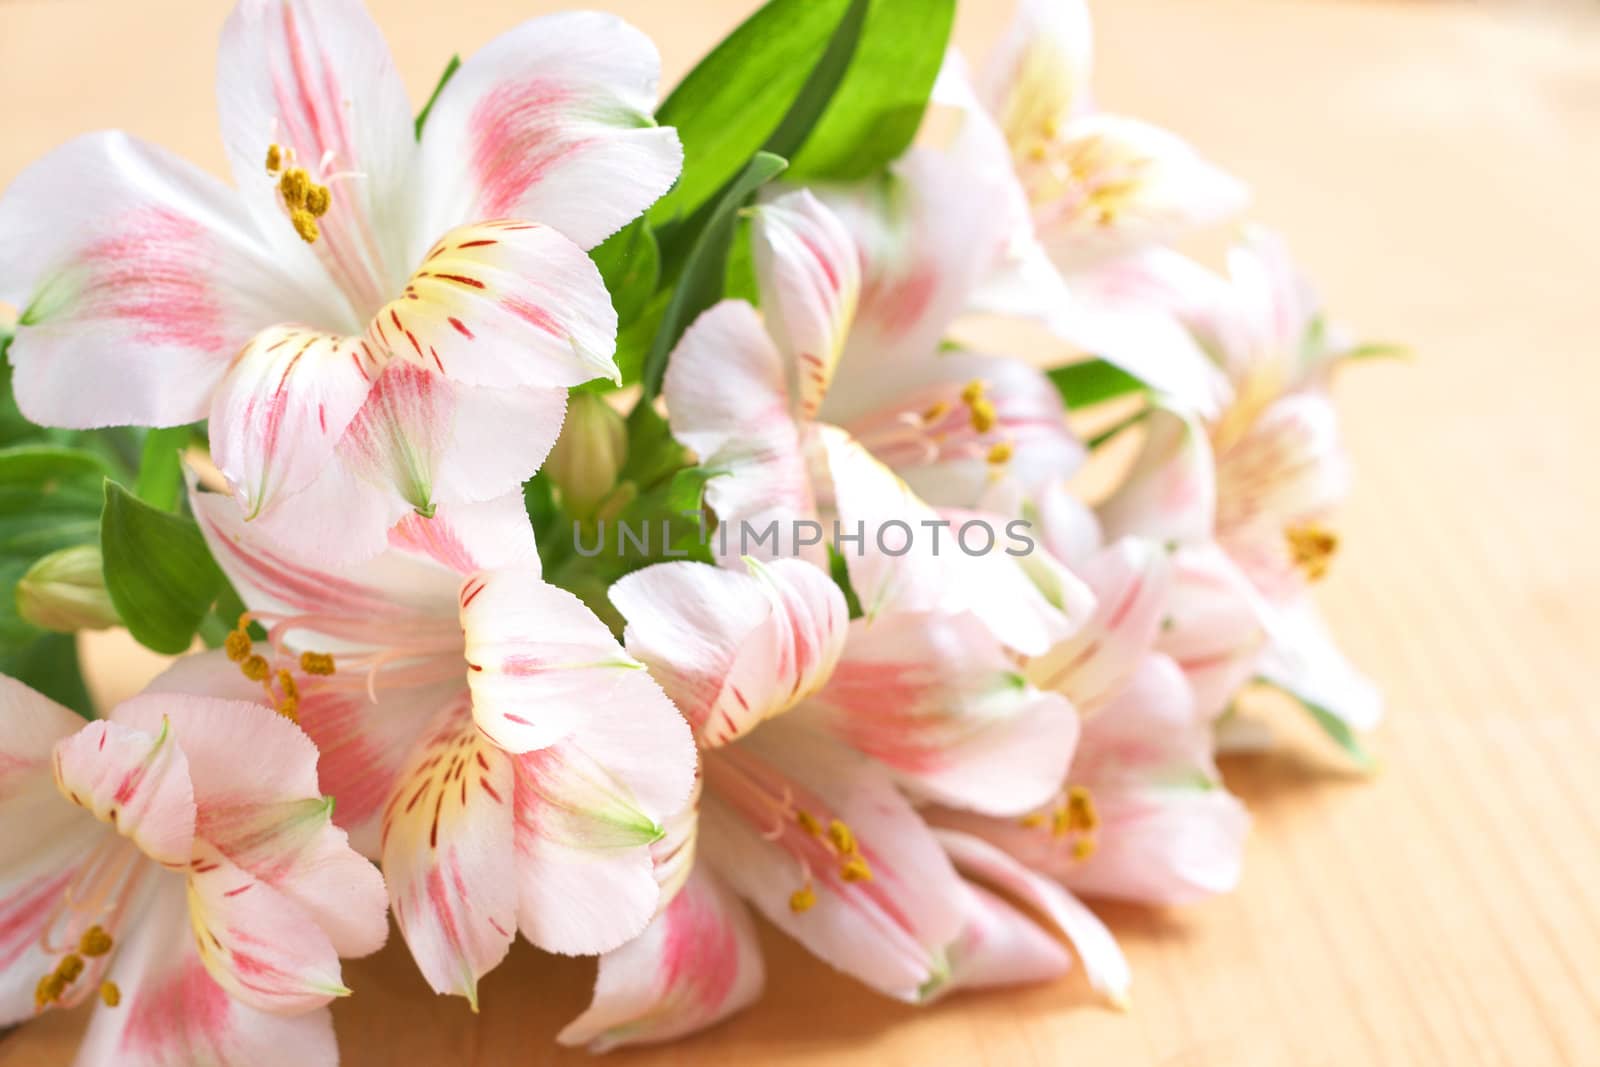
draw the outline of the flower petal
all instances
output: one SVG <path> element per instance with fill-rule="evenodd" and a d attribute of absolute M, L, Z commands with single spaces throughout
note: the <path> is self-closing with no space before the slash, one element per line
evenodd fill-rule
<path fill-rule="evenodd" d="M 1254 675 L 1266 642 L 1261 598 L 1235 563 L 1214 544 L 1181 547 L 1173 556 L 1173 580 L 1170 600 L 1157 643 L 1158 650 L 1174 659 L 1185 674 L 1195 694 L 1199 715 L 1212 722 L 1226 710 L 1235 695 Z"/>
<path fill-rule="evenodd" d="M 487 740 L 474 726 L 464 699 L 443 708 L 428 735 L 416 746 L 407 769 L 400 776 L 384 817 L 382 864 L 397 923 L 425 979 L 436 992 L 463 995 L 476 1006 L 478 980 L 501 962 L 513 941 L 516 918 L 516 865 L 512 808 L 514 775 L 511 759 Z"/>
<path fill-rule="evenodd" d="M 1106 926 L 1070 893 L 1026 867 L 993 845 L 969 834 L 941 830 L 935 834 L 962 874 L 991 887 L 1050 923 L 1071 942 L 1083 962 L 1091 986 L 1119 1005 L 1126 1003 L 1132 974 L 1122 953 Z"/>
<path fill-rule="evenodd" d="M 588 718 L 618 707 L 663 706 L 667 701 L 642 665 L 623 651 L 607 627 L 575 595 L 544 583 L 530 567 L 483 572 L 461 586 L 460 610 L 474 717 L 480 728 L 501 747 L 512 753 L 530 752 L 574 735 Z"/>
<path fill-rule="evenodd" d="M 233 490 L 248 519 L 310 483 L 332 458 L 335 444 L 366 398 L 373 378 L 380 372 L 376 357 L 359 340 L 318 333 L 292 326 L 274 326 L 257 335 L 238 353 L 212 399 L 209 425 L 212 457 Z"/>
<path fill-rule="evenodd" d="M 702 743 L 713 747 L 733 740 L 767 718 L 793 707 L 826 681 L 844 646 L 849 615 L 841 592 L 827 575 L 801 560 L 778 560 L 765 566 L 752 560 L 746 575 L 698 563 L 670 562 L 649 567 L 620 579 L 611 589 L 610 599 L 628 621 L 624 637 L 629 652 L 645 663 L 696 731 Z"/>
<path fill-rule="evenodd" d="M 1065 778 L 1078 734 L 1078 716 L 1065 698 L 1029 687 L 1016 672 L 1012 658 L 974 616 L 894 614 L 869 623 L 864 618 L 851 624 L 848 645 L 832 678 L 805 711 L 819 716 L 839 739 L 887 766 L 913 794 L 959 807 L 997 814 L 1020 814 L 1052 798 Z"/>
<path fill-rule="evenodd" d="M 964 887 L 966 923 L 959 938 L 949 946 L 950 975 L 937 991 L 939 995 L 961 988 L 986 988 L 1051 980 L 1067 973 L 1072 967 L 1072 954 L 1031 917 L 984 887 L 968 883 Z"/>
<path fill-rule="evenodd" d="M 25 170 L 0 197 L 0 232 L 6 233 L 6 248 L 0 251 L 0 297 L 21 309 L 11 353 L 18 404 L 26 416 L 40 424 L 81 428 L 126 424 L 168 426 L 204 419 L 211 393 L 234 353 L 262 327 L 287 317 L 318 317 L 324 301 L 279 270 L 232 190 L 176 157 L 119 133 L 96 133 L 74 140 Z"/>
<path fill-rule="evenodd" d="M 1019 145 L 1040 133 L 1046 122 L 1060 121 L 1086 106 L 1091 72 L 1093 37 L 1088 6 L 1081 0 L 1022 0 L 1008 29 L 990 57 L 982 85 L 985 101 L 1005 130 L 1009 141 Z"/>
<path fill-rule="evenodd" d="M 567 1046 L 585 1046 L 594 1054 L 626 1045 L 665 1041 L 709 1027 L 754 1002 L 764 988 L 764 967 L 753 924 L 743 904 L 715 877 L 697 868 L 671 902 L 636 939 L 601 957 L 593 999 L 588 1008 L 561 1031 L 557 1040 Z"/>
<path fill-rule="evenodd" d="M 67 798 L 136 843 L 153 860 L 174 869 L 188 865 L 194 840 L 196 804 L 187 761 L 166 720 L 154 734 L 116 722 L 98 720 L 56 744 L 54 759 L 56 784 Z"/>
<path fill-rule="evenodd" d="M 463 64 L 435 101 L 424 131 L 420 160 L 436 232 L 469 219 L 514 216 L 551 224 L 584 249 L 595 246 L 655 202 L 677 180 L 683 153 L 674 129 L 655 127 L 649 116 L 655 111 L 660 62 L 653 42 L 614 14 L 571 12 L 535 19 L 495 39 Z"/>
<path fill-rule="evenodd" d="M 1259 667 L 1262 678 L 1290 692 L 1301 700 L 1320 707 L 1358 731 L 1375 729 L 1382 717 L 1382 696 L 1375 684 L 1352 665 L 1336 645 L 1308 599 L 1271 613 L 1267 622 L 1270 645 Z"/>
<path fill-rule="evenodd" d="M 944 974 L 943 950 L 961 930 L 960 884 L 929 830 L 879 766 L 782 716 L 739 743 L 706 753 L 700 849 L 711 869 L 773 922 L 825 961 L 892 997 L 915 1002 L 924 986 Z M 839 856 L 795 820 L 774 825 L 777 799 L 784 798 L 826 827 L 835 819 L 846 825 L 871 877 L 846 879 Z M 815 895 L 814 904 L 797 912 L 790 901 L 807 884 Z"/>
<path fill-rule="evenodd" d="M 178 881 L 155 891 L 121 940 L 106 977 L 118 986 L 123 1001 L 116 1008 L 96 1007 L 75 1061 L 83 1065 L 113 1063 L 130 1067 L 173 1067 L 180 1064 L 220 1063 L 237 1064 L 284 1063 L 319 1065 L 336 1063 L 338 1054 L 331 1017 L 325 1008 L 290 1017 L 261 1011 L 234 997 L 215 980 L 198 957 L 185 898 Z"/>
<path fill-rule="evenodd" d="M 381 947 L 387 936 L 387 903 L 382 880 L 375 868 L 348 847 L 345 832 L 332 826 L 333 801 L 323 797 L 317 774 L 318 753 L 310 738 L 281 715 L 259 704 L 148 692 L 120 705 L 115 714 L 118 722 L 145 729 L 158 728 L 165 714 L 188 761 L 197 809 L 196 835 L 236 865 L 280 891 L 327 934 L 342 957 L 365 956 Z"/>
<path fill-rule="evenodd" d="M 423 556 L 463 576 L 479 570 L 511 566 L 540 567 L 540 561 L 521 489 L 490 500 L 443 504 L 430 519 L 412 513 L 390 530 L 389 539 L 391 548 L 410 554 Z"/>
<path fill-rule="evenodd" d="M 259 1010 L 288 1015 L 313 1009 L 349 992 L 342 984 L 338 956 L 327 934 L 294 899 L 232 862 L 208 842 L 196 838 L 194 860 L 188 877 L 188 898 L 193 935 L 201 960 L 212 978 L 232 996 Z"/>
<path fill-rule="evenodd" d="M 1251 820 L 1239 800 L 1223 789 L 1175 786 L 1094 794 L 1104 827 L 1094 856 L 1060 875 L 1070 889 L 1087 896 L 1115 898 L 1154 904 L 1181 904 L 1230 891 L 1237 886 L 1243 859 L 1243 845 Z"/>
<path fill-rule="evenodd" d="M 1080 571 L 1095 594 L 1096 610 L 1089 622 L 1072 637 L 1025 665 L 1028 682 L 1044 690 L 1062 693 L 1083 715 L 1091 715 L 1120 690 L 1156 639 L 1167 610 L 1173 573 L 1166 549 L 1153 541 L 1126 537 L 1096 554 Z"/>
<path fill-rule="evenodd" d="M 434 244 L 399 296 L 373 315 L 367 340 L 418 366 L 470 386 L 564 388 L 599 377 L 620 381 L 614 358 L 618 320 L 598 268 L 580 247 L 549 225 L 504 218 L 453 228 Z"/>
<path fill-rule="evenodd" d="M 308 321 L 324 329 L 355 334 L 362 319 L 392 295 L 419 250 L 411 189 L 415 168 L 416 148 L 409 100 L 383 37 L 359 0 L 240 0 L 223 28 L 218 61 L 218 95 L 224 139 L 236 183 L 278 259 L 315 288 L 344 296 L 340 322 Z M 315 220 L 318 238 L 308 245 L 291 221 L 289 208 L 278 191 L 279 175 L 268 172 L 269 146 L 278 145 L 281 169 L 303 168 L 311 181 L 329 190 L 327 211 Z"/>
<path fill-rule="evenodd" d="M 754 309 L 747 303 L 727 299 L 701 314 L 685 333 L 669 358 L 663 390 L 675 439 L 696 453 L 702 466 L 724 473 L 706 483 L 705 500 L 721 524 L 737 525 L 742 521 L 777 515 L 780 527 L 815 516 L 815 503 L 798 427 L 790 414 L 791 404 L 782 357 Z M 796 554 L 793 535 L 780 531 L 770 558 Z M 748 554 L 755 550 L 741 545 L 735 553 Z"/>
<path fill-rule="evenodd" d="M 1139 455 L 1120 487 L 1100 506 L 1099 514 L 1108 540 L 1134 535 L 1162 543 L 1201 543 L 1211 540 L 1216 508 L 1216 484 L 1211 450 L 1203 429 L 1189 417 L 1158 407 L 1145 418 L 1146 436 Z"/>
<path fill-rule="evenodd" d="M 802 189 L 759 207 L 751 235 L 767 328 L 782 351 L 798 418 L 814 418 L 828 389 L 854 319 L 861 288 L 860 257 L 852 238 L 839 219 L 810 192 Z"/>

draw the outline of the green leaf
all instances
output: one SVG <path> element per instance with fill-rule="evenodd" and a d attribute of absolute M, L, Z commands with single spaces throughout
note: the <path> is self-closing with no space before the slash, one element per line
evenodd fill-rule
<path fill-rule="evenodd" d="M 1370 342 L 1361 344 L 1341 354 L 1341 358 L 1348 360 L 1394 359 L 1407 360 L 1414 358 L 1415 352 L 1407 346 L 1400 344 L 1377 342 Z"/>
<path fill-rule="evenodd" d="M 1376 771 L 1377 761 L 1366 749 L 1353 729 L 1342 719 L 1325 707 L 1283 686 L 1264 678 L 1257 677 L 1257 682 L 1285 695 L 1307 712 L 1324 733 L 1347 754 L 1356 765 L 1366 772 Z"/>
<path fill-rule="evenodd" d="M 1047 372 L 1069 410 L 1077 410 L 1135 393 L 1145 392 L 1148 388 L 1142 381 L 1118 367 L 1101 359 L 1091 359 L 1055 368 Z"/>
<path fill-rule="evenodd" d="M 0 642 L 19 645 L 37 638 L 42 632 L 21 618 L 16 605 L 15 586 L 36 560 L 58 550 L 97 541 L 102 492 L 99 490 L 107 469 L 97 457 L 85 451 L 45 445 L 22 445 L 0 450 Z"/>
<path fill-rule="evenodd" d="M 13 677 L 86 718 L 93 718 L 92 704 L 81 673 L 74 634 L 44 633 L 20 643 L 8 645 L 0 651 L 0 673 Z"/>
<path fill-rule="evenodd" d="M 452 56 L 424 107 L 415 119 L 414 130 L 416 139 L 420 141 L 425 124 L 434 106 L 445 87 L 462 64 L 459 54 Z"/>
<path fill-rule="evenodd" d="M 139 499 L 162 511 L 173 511 L 182 495 L 182 453 L 190 441 L 191 429 L 187 426 L 150 430 L 143 443 L 140 464 L 134 490 Z"/>
<path fill-rule="evenodd" d="M 954 21 L 956 0 L 873 0 L 847 75 L 793 160 L 792 180 L 853 180 L 871 176 L 900 156 L 910 145 L 921 123 L 935 81 L 944 61 Z"/>
<path fill-rule="evenodd" d="M 953 0 L 771 0 L 731 33 L 686 76 L 656 113 L 659 123 L 676 127 L 685 150 L 685 168 L 676 186 L 648 214 L 654 224 L 688 217 L 713 199 L 760 148 L 785 156 L 783 148 L 793 144 L 806 163 L 795 177 L 849 179 L 871 174 L 902 153 L 913 137 L 946 49 L 954 11 Z M 812 83 L 816 92 L 800 100 Z M 783 129 L 782 147 L 775 137 Z M 831 52 L 828 68 L 822 58 Z"/>
<path fill-rule="evenodd" d="M 0 485 L 30 485 L 44 487 L 77 481 L 96 483 L 111 473 L 110 469 L 98 456 L 80 449 L 48 445 L 28 444 L 0 449 Z"/>
<path fill-rule="evenodd" d="M 849 576 L 847 561 L 834 545 L 829 545 L 830 576 L 843 593 L 847 606 L 849 620 L 863 618 L 864 611 Z"/>
<path fill-rule="evenodd" d="M 624 327 L 639 317 L 645 310 L 656 291 L 661 273 L 659 245 L 649 225 L 641 218 L 618 232 L 589 252 L 600 271 L 618 315 L 619 325 Z"/>
<path fill-rule="evenodd" d="M 641 380 L 646 400 L 659 394 L 669 354 L 688 325 L 722 296 L 729 250 L 739 210 L 760 187 L 784 170 L 787 164 L 782 157 L 759 151 L 723 195 L 692 246 L 645 361 Z"/>
<path fill-rule="evenodd" d="M 198 527 L 192 520 L 156 509 L 109 479 L 104 485 L 104 504 L 100 528 L 107 591 L 130 633 L 145 646 L 167 655 L 185 652 L 224 586 L 223 576 L 209 552 Z"/>

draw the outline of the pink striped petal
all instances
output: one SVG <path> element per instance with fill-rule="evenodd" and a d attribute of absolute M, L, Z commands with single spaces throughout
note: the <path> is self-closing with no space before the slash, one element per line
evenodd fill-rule
<path fill-rule="evenodd" d="M 187 760 L 165 719 L 153 733 L 115 722 L 93 721 L 55 746 L 54 760 L 56 784 L 64 796 L 136 843 L 148 857 L 166 866 L 179 869 L 188 864 L 194 841 L 196 804 Z"/>
<path fill-rule="evenodd" d="M 540 561 L 521 489 L 487 501 L 443 504 L 430 519 L 412 513 L 390 530 L 389 542 L 392 549 L 425 557 L 465 577 L 475 571 L 512 566 L 539 567 Z"/>
<path fill-rule="evenodd" d="M 783 359 L 755 310 L 745 302 L 728 300 L 705 311 L 685 333 L 670 356 L 663 389 L 674 437 L 698 456 L 702 466 L 722 473 L 706 484 L 705 500 L 720 522 L 736 531 L 729 538 L 738 537 L 742 521 L 760 530 L 772 518 L 778 521 L 777 544 L 764 559 L 798 554 L 792 529 L 793 520 L 814 518 L 816 507 L 802 442 L 802 430 L 793 419 Z M 761 550 L 743 543 L 729 549 L 735 555 L 754 554 Z"/>
<path fill-rule="evenodd" d="M 962 922 L 958 880 L 932 835 L 881 768 L 823 736 L 781 718 L 768 723 L 740 743 L 706 753 L 700 849 L 710 868 L 777 926 L 822 959 L 885 994 L 915 1002 L 924 986 L 944 972 L 943 949 L 959 935 Z M 838 820 L 846 826 L 871 877 L 846 880 L 843 859 L 825 835 L 811 833 L 797 815 L 802 809 L 823 828 Z M 792 905 L 793 894 L 809 884 L 816 900 L 799 912 Z"/>
<path fill-rule="evenodd" d="M 814 419 L 828 390 L 853 321 L 861 289 L 860 255 L 852 238 L 839 219 L 810 192 L 802 189 L 762 206 L 757 212 L 752 238 L 766 324 L 783 355 L 798 418 Z"/>
<path fill-rule="evenodd" d="M 583 248 L 591 248 L 639 214 L 672 186 L 682 165 L 682 152 L 675 131 L 653 125 L 660 60 L 650 39 L 616 16 L 591 12 L 571 12 L 536 19 L 500 36 L 466 60 L 433 105 L 424 133 L 420 156 L 429 216 L 437 232 L 466 220 L 510 216 L 535 219 L 555 227 Z"/>
<path fill-rule="evenodd" d="M 196 835 L 236 865 L 276 889 L 327 933 L 341 957 L 365 956 L 381 947 L 387 936 L 387 903 L 382 880 L 374 867 L 349 848 L 344 831 L 332 826 L 333 799 L 323 797 L 317 774 L 318 753 L 310 738 L 287 719 L 258 703 L 190 697 L 165 692 L 143 694 L 117 707 L 115 721 L 146 730 L 159 728 L 163 714 L 169 718 L 189 765 L 197 809 Z"/>
<path fill-rule="evenodd" d="M 599 377 L 621 380 L 613 358 L 618 320 L 597 267 L 579 246 L 548 225 L 507 219 L 456 227 L 437 240 L 400 294 L 372 317 L 367 340 L 418 366 L 471 386 L 565 388 Z"/>
<path fill-rule="evenodd" d="M 1167 611 L 1172 583 L 1172 569 L 1166 549 L 1155 542 L 1126 537 L 1096 554 L 1079 570 L 1096 596 L 1096 611 L 1088 623 L 1072 637 L 1026 665 L 1026 675 L 1030 683 L 1042 689 L 1063 694 L 1081 714 L 1091 715 L 1116 695 L 1155 642 Z"/>
<path fill-rule="evenodd" d="M 316 1008 L 350 992 L 342 984 L 337 952 L 326 933 L 294 899 L 234 863 L 208 842 L 197 839 L 188 882 L 190 917 L 200 959 L 214 981 L 235 998 L 256 1009 L 290 1015 Z"/>
<path fill-rule="evenodd" d="M 212 977 L 199 957 L 182 886 L 175 881 L 154 894 L 120 941 L 106 977 L 119 987 L 122 1002 L 115 1008 L 96 1007 L 77 1055 L 77 1064 L 116 1064 L 131 1067 L 166 1067 L 202 1063 L 289 1063 L 314 1067 L 336 1064 L 338 1053 L 330 1012 L 323 1008 L 291 1016 L 262 1011 L 231 995 Z"/>
<path fill-rule="evenodd" d="M 1238 566 L 1214 543 L 1180 548 L 1173 556 L 1174 571 L 1171 597 L 1157 644 L 1158 650 L 1176 661 L 1194 691 L 1199 715 L 1212 722 L 1228 708 L 1237 692 L 1254 676 L 1266 642 L 1260 598 Z"/>
<path fill-rule="evenodd" d="M 377 356 L 357 339 L 332 336 L 290 326 L 278 326 L 259 333 L 236 356 L 210 403 L 211 456 L 229 483 L 248 519 L 310 483 L 331 460 L 335 445 L 366 398 L 372 381 L 381 371 Z"/>
<path fill-rule="evenodd" d="M 754 926 L 743 904 L 714 876 L 697 869 L 672 901 L 635 940 L 601 957 L 593 999 L 588 1008 L 561 1031 L 557 1041 L 566 1046 L 585 1046 L 594 1054 L 627 1045 L 662 1042 L 707 1028 L 756 1001 L 763 989 L 765 974 Z"/>
<path fill-rule="evenodd" d="M 443 710 L 399 777 L 384 817 L 382 863 L 396 921 L 424 978 L 436 992 L 463 995 L 475 1007 L 478 980 L 502 961 L 514 937 L 516 918 L 516 865 L 512 808 L 514 781 L 512 761 L 475 728 L 465 701 L 459 700 Z"/>
<path fill-rule="evenodd" d="M 983 886 L 966 883 L 963 895 L 966 923 L 959 938 L 949 946 L 949 977 L 934 991 L 938 995 L 964 988 L 988 988 L 1052 980 L 1070 971 L 1073 961 L 1070 951 L 1030 916 Z"/>
<path fill-rule="evenodd" d="M 874 621 L 856 620 L 840 666 L 804 713 L 818 716 L 839 739 L 888 767 L 913 794 L 950 805 L 996 814 L 1019 814 L 1044 803 L 1057 792 L 1066 775 L 1078 734 L 1078 716 L 1065 698 L 1033 689 L 1016 672 L 1013 659 L 974 616 L 895 614 Z"/>
<path fill-rule="evenodd" d="M 1131 975 L 1126 960 L 1111 933 L 1097 917 L 1070 893 L 1023 865 L 990 843 L 968 834 L 942 830 L 936 832 L 940 842 L 963 875 L 996 890 L 1044 920 L 1071 943 L 1082 961 L 1091 986 L 1120 1006 L 1127 1001 Z"/>
<path fill-rule="evenodd" d="M 7 235 L 0 253 L 0 297 L 21 310 L 11 351 L 18 404 L 31 421 L 80 428 L 125 424 L 167 426 L 204 419 L 211 394 L 233 356 L 259 329 L 289 317 L 340 325 L 314 291 L 278 268 L 232 190 L 172 155 L 119 133 L 95 133 L 72 141 L 24 171 L 0 197 L 0 231 Z"/>
<path fill-rule="evenodd" d="M 371 312 L 391 297 L 420 250 L 413 193 L 416 153 L 410 102 L 382 35 L 358 0 L 240 0 L 223 28 L 218 61 L 218 95 L 224 139 L 235 180 L 279 262 L 342 305 L 341 322 L 306 320 L 323 329 L 352 335 Z M 316 222 L 319 236 L 309 245 L 296 230 L 266 162 L 272 144 L 279 146 L 282 166 L 306 169 L 310 180 L 329 189 L 330 207 Z"/>
<path fill-rule="evenodd" d="M 765 719 L 791 708 L 826 682 L 844 646 L 848 617 L 843 595 L 827 575 L 801 560 L 779 560 L 765 566 L 751 560 L 748 575 L 688 562 L 658 564 L 625 577 L 613 586 L 609 596 L 628 622 L 625 639 L 629 652 L 645 663 L 696 731 L 701 743 L 713 747 L 733 740 Z"/>
<path fill-rule="evenodd" d="M 575 595 L 544 583 L 531 568 L 489 571 L 473 576 L 461 587 L 460 606 L 473 714 L 478 726 L 501 747 L 512 753 L 530 752 L 574 735 L 588 718 L 617 707 L 660 707 L 666 700 L 643 666 L 624 651 L 606 626 Z"/>

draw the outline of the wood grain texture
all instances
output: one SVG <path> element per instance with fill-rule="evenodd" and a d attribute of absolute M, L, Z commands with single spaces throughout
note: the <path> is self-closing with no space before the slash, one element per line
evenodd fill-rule
<path fill-rule="evenodd" d="M 1336 1064 L 1593 1064 L 1600 1061 L 1600 723 L 1591 694 L 1600 658 L 1599 346 L 1595 324 L 1600 235 L 1600 15 L 1586 5 L 1282 0 L 1117 0 L 1100 4 L 1098 94 L 1104 106 L 1154 119 L 1187 134 L 1256 187 L 1256 214 L 1286 230 L 1338 314 L 1372 337 L 1410 342 L 1415 361 L 1351 371 L 1338 385 L 1360 478 L 1343 523 L 1345 551 L 1325 589 L 1325 606 L 1353 658 L 1384 683 L 1391 715 L 1375 741 L 1384 769 L 1363 780 L 1292 722 L 1280 753 L 1230 761 L 1226 776 L 1257 816 L 1240 892 L 1182 912 L 1105 908 L 1136 970 L 1134 1008 L 1124 1015 L 1091 1006 L 1078 980 L 911 1009 L 877 999 L 766 931 L 770 977 L 765 1003 L 707 1035 L 659 1050 L 613 1055 L 624 1064 Z M 90 128 L 123 126 L 221 170 L 210 82 L 221 3 L 166 0 L 8 0 L 0 5 L 0 183 L 65 137 Z M 484 986 L 482 1016 L 427 992 L 398 944 L 346 971 L 358 995 L 334 1008 L 346 1065 L 554 1063 L 583 1058 L 553 1048 L 552 1034 L 586 1002 L 593 964 L 518 951 Z M 374 0 L 419 100 L 453 49 L 466 52 L 547 2 Z M 670 75 L 683 71 L 752 2 L 605 0 L 660 41 Z M 0 1042 L 0 1067 L 66 1064 L 82 1018 L 52 1015 Z M 118 648 L 99 648 L 97 691 L 106 696 L 138 686 L 150 665 Z M 978 51 L 997 33 L 1006 4 L 967 3 L 959 26 L 963 43 Z"/>

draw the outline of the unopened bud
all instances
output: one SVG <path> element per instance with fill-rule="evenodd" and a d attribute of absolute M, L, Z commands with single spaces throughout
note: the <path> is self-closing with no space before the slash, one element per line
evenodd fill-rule
<path fill-rule="evenodd" d="M 598 395 L 578 393 L 571 396 L 562 432 L 543 467 L 560 493 L 563 508 L 576 518 L 588 518 L 612 490 L 627 456 L 627 430 L 622 416 Z"/>
<path fill-rule="evenodd" d="M 51 631 L 70 633 L 85 629 L 103 629 L 118 625 L 120 621 L 105 586 L 100 549 L 92 544 L 59 550 L 36 561 L 16 585 L 16 602 L 19 615 L 32 625 Z"/>

